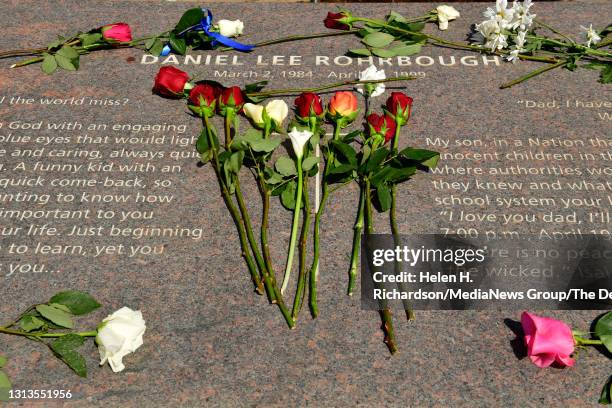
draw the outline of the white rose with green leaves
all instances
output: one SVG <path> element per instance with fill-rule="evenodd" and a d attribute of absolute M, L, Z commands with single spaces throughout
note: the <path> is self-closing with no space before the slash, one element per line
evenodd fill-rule
<path fill-rule="evenodd" d="M 281 126 L 284 121 L 288 115 L 289 109 L 287 104 L 282 100 L 273 100 L 268 103 L 265 108 L 266 114 L 275 122 L 277 126 Z"/>
<path fill-rule="evenodd" d="M 264 111 L 268 118 L 269 118 L 274 122 L 277 127 L 280 127 L 288 115 L 289 109 L 287 104 L 282 100 L 271 100 L 265 107 L 257 104 L 247 103 L 242 107 L 246 117 L 251 119 L 254 124 L 261 127 L 265 124 L 264 115 Z"/>
<path fill-rule="evenodd" d="M 141 312 L 133 310 L 127 307 L 123 307 L 104 319 L 98 329 L 98 333 L 96 337 L 96 342 L 98 346 L 101 360 L 100 365 L 104 365 L 107 361 L 114 372 L 121 372 L 125 367 L 122 361 L 123 357 L 137 350 L 143 343 L 143 336 L 146 329 L 146 325 Z"/>

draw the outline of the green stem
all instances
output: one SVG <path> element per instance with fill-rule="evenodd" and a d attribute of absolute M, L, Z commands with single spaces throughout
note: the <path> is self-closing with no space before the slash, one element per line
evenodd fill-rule
<path fill-rule="evenodd" d="M 207 135 L 213 154 L 213 168 L 215 172 L 223 198 L 238 231 L 241 248 L 241 253 L 246 262 L 257 293 L 263 293 L 262 284 L 255 264 L 250 254 L 249 247 L 244 228 L 244 223 L 237 208 L 234 204 L 228 189 L 224 182 L 221 174 L 217 148 L 212 135 L 210 121 L 204 114 L 203 121 Z"/>
<path fill-rule="evenodd" d="M 294 35 L 266 41 L 261 42 L 253 44 L 257 48 L 286 42 L 304 40 L 317 38 L 337 36 L 348 35 L 353 34 L 358 32 L 360 30 L 349 30 L 343 31 L 326 32 L 304 35 Z M 235 49 L 230 47 L 223 47 L 218 49 L 218 51 L 230 51 Z"/>
<path fill-rule="evenodd" d="M 15 50 L 11 50 L 0 52 L 0 58 L 8 58 L 20 56 L 35 55 L 39 54 L 43 52 L 47 51 L 47 48 L 39 48 L 37 49 L 31 49 Z"/>
<path fill-rule="evenodd" d="M 379 312 L 381 316 L 382 324 L 382 329 L 384 333 L 384 342 L 387 346 L 391 354 L 395 354 L 398 350 L 395 341 L 395 337 L 392 314 L 388 306 L 386 301 L 382 301 L 382 308 Z M 371 187 L 369 178 L 365 178 L 364 192 L 366 201 L 365 210 L 365 221 L 367 234 L 374 234 L 373 217 L 371 194 Z"/>
<path fill-rule="evenodd" d="M 37 57 L 32 59 L 31 59 L 18 63 L 11 65 L 10 68 L 17 68 L 40 62 L 45 58 L 41 57 Z"/>
<path fill-rule="evenodd" d="M 319 276 L 320 246 L 320 226 L 330 192 L 328 181 L 329 172 L 332 167 L 335 160 L 335 155 L 331 148 L 328 147 L 321 185 L 321 198 L 318 210 L 315 216 L 313 238 L 313 258 L 309 274 L 310 278 L 309 295 L 309 304 L 312 317 L 317 318 L 319 312 L 317 298 L 317 285 Z M 339 139 L 341 128 L 337 121 L 334 125 L 333 141 Z"/>
<path fill-rule="evenodd" d="M 603 341 L 601 340 L 588 339 L 580 337 L 574 337 L 575 341 L 576 341 L 577 345 L 603 345 Z"/>
<path fill-rule="evenodd" d="M 371 24 L 386 28 L 386 29 L 400 33 L 410 35 L 421 35 L 426 37 L 432 41 L 433 45 L 444 46 L 475 51 L 482 53 L 484 52 L 496 55 L 504 56 L 508 54 L 508 52 L 499 52 L 501 51 L 492 52 L 480 46 L 449 41 L 433 35 L 419 32 L 415 32 L 399 28 L 373 19 L 356 17 L 353 21 L 362 21 Z M 528 60 L 552 63 L 556 62 L 556 59 L 545 58 L 520 54 L 517 58 Z"/>
<path fill-rule="evenodd" d="M 263 202 L 262 219 L 260 230 L 260 236 L 266 268 L 264 272 L 264 282 L 270 281 L 274 275 L 273 270 L 273 266 L 268 243 L 268 225 L 270 202 L 270 192 L 263 181 L 263 175 L 259 175 L 258 183 Z M 277 303 L 276 290 L 268 292 L 269 301 L 272 303 Z M 276 284 L 274 279 L 273 288 Z"/>
<path fill-rule="evenodd" d="M 364 223 L 365 192 L 364 187 L 360 184 L 359 202 L 357 216 L 354 226 L 354 231 L 353 242 L 349 272 L 349 279 L 347 292 L 348 296 L 352 296 L 355 288 L 357 273 L 359 266 L 359 256 L 361 245 L 362 234 Z"/>
<path fill-rule="evenodd" d="M 263 275 L 266 268 L 263 258 L 259 249 L 255 238 L 249 213 L 245 203 L 244 196 L 241 190 L 241 184 L 239 179 L 239 175 L 237 173 L 235 183 L 235 194 L 239 209 L 243 220 L 248 241 L 253 255 L 259 269 L 260 275 Z M 228 113 L 225 118 L 225 128 L 226 148 L 229 149 L 233 139 L 231 134 L 232 130 L 231 125 L 231 121 L 233 120 L 232 115 Z M 263 286 L 261 289 L 261 294 L 263 294 Z"/>
<path fill-rule="evenodd" d="M 82 337 L 93 337 L 97 336 L 98 332 L 96 331 L 79 332 L 73 333 L 44 333 L 40 334 L 24 332 L 24 331 L 8 329 L 7 327 L 0 327 L 0 333 L 3 333 L 12 335 L 16 335 L 25 337 L 48 338 L 57 338 L 65 336 L 69 334 L 74 334 L 78 335 Z"/>
<path fill-rule="evenodd" d="M 500 86 L 501 89 L 505 89 L 511 87 L 527 80 L 536 76 L 557 68 L 567 64 L 567 61 L 561 60 L 553 64 L 542 67 L 531 72 L 526 75 L 504 84 Z"/>
<path fill-rule="evenodd" d="M 597 48 L 602 48 L 608 46 L 612 44 L 612 37 L 608 37 L 610 38 L 605 39 L 599 43 L 594 46 Z"/>
<path fill-rule="evenodd" d="M 393 184 L 391 190 L 391 204 L 389 212 L 390 224 L 395 246 L 398 247 L 401 243 L 399 230 L 396 218 L 396 208 L 397 184 Z M 407 299 L 403 299 L 402 301 L 407 320 L 413 320 L 415 317 L 411 302 Z M 401 130 L 401 126 L 397 124 L 393 142 L 393 151 L 397 153 L 399 142 L 399 138 Z M 397 285 L 402 292 L 407 292 L 407 288 L 405 282 L 401 282 Z M 396 275 L 399 275 L 400 271 L 400 266 L 398 262 L 395 262 L 394 266 Z M 396 118 L 396 123 L 400 122 Z"/>
<path fill-rule="evenodd" d="M 239 179 L 239 175 L 237 173 L 235 183 L 235 194 L 239 209 L 244 223 L 244 227 L 251 250 L 259 270 L 260 277 L 264 275 L 266 268 L 265 263 L 257 244 L 253 231 L 253 229 L 250 217 L 241 188 L 241 184 Z M 225 118 L 225 128 L 226 148 L 229 149 L 233 139 L 231 134 L 232 130 L 231 123 L 233 119 L 232 115 L 229 111 Z M 256 293 L 263 294 L 263 286 L 258 286 L 259 291 Z"/>
<path fill-rule="evenodd" d="M 267 91 L 246 93 L 247 96 L 252 97 L 267 97 L 275 95 L 281 95 L 294 93 L 313 92 L 318 92 L 330 89 L 351 85 L 372 83 L 371 84 L 413 80 L 418 78 L 411 76 L 400 76 L 391 78 L 376 80 L 360 81 L 362 80 L 351 80 L 339 82 L 319 87 L 303 88 L 271 89 Z"/>
<path fill-rule="evenodd" d="M 225 148 L 229 151 L 229 147 L 232 141 L 232 137 L 231 133 L 232 131 L 231 124 L 233 120 L 235 115 L 234 115 L 232 110 L 227 108 L 227 112 L 224 118 L 225 143 Z"/>
<path fill-rule="evenodd" d="M 250 218 L 244 199 L 239 180 L 237 174 L 236 179 L 235 188 L 235 192 L 236 198 L 240 212 L 244 221 L 245 229 L 247 236 L 248 241 L 260 272 L 262 276 L 266 267 L 263 258 L 259 250 L 253 233 L 252 226 Z M 263 290 L 257 292 L 260 294 L 263 294 Z M 264 289 L 260 288 L 258 285 L 258 289 Z"/>
<path fill-rule="evenodd" d="M 393 184 L 391 194 L 390 220 L 392 234 L 395 236 L 399 235 L 399 231 L 396 219 L 396 184 Z M 392 147 L 394 152 L 396 152 L 398 148 L 399 143 L 399 139 L 401 131 L 401 126 L 397 117 L 396 120 L 396 127 Z"/>
<path fill-rule="evenodd" d="M 308 177 L 307 175 L 303 177 L 303 198 L 304 202 L 303 211 L 303 219 L 302 230 L 300 240 L 300 259 L 298 279 L 298 284 L 294 300 L 292 314 L 293 319 L 297 320 L 298 315 L 301 308 L 305 291 L 306 271 L 307 236 L 310 225 L 310 206 L 308 192 Z"/>
<path fill-rule="evenodd" d="M 269 299 L 272 303 L 276 303 L 276 294 L 277 290 L 276 285 L 276 281 L 273 264 L 268 241 L 269 217 L 271 192 L 266 183 L 264 174 L 257 163 L 257 180 L 258 186 L 262 199 L 262 215 L 260 229 L 260 237 L 266 272 L 269 278 L 273 282 L 274 292 L 274 298 Z M 271 132 L 270 126 L 267 123 L 264 129 L 264 139 L 268 138 Z"/>
<path fill-rule="evenodd" d="M 564 33 L 549 25 L 538 19 L 535 19 L 534 22 L 539 25 L 545 28 L 571 42 L 575 44 L 575 41 L 568 36 L 564 34 Z"/>
<path fill-rule="evenodd" d="M 303 187 L 302 158 L 300 152 L 295 153 L 299 154 L 297 158 L 297 171 L 298 175 L 296 196 L 291 235 L 286 265 L 285 272 L 281 288 L 281 294 L 285 293 L 287 287 L 289 282 L 293 261 L 297 237 L 297 233 L 299 222 L 299 215 L 303 193 L 302 191 Z"/>

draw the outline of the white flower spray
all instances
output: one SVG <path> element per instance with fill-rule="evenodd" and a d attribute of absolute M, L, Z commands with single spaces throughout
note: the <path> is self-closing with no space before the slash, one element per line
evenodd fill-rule
<path fill-rule="evenodd" d="M 536 15 L 531 13 L 530 10 L 533 4 L 532 0 L 515 1 L 509 9 L 507 0 L 497 0 L 494 8 L 488 8 L 483 14 L 487 19 L 476 25 L 476 29 L 484 38 L 484 47 L 489 49 L 493 52 L 500 51 L 508 51 L 507 61 L 518 62 L 518 56 L 525 51 L 526 36 L 533 24 Z"/>

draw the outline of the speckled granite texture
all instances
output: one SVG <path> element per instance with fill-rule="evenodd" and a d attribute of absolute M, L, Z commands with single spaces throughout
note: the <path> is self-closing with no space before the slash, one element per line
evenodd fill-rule
<path fill-rule="evenodd" d="M 320 283 L 320 317 L 314 322 L 303 309 L 296 330 L 288 331 L 277 308 L 255 295 L 238 251 L 237 234 L 219 194 L 211 168 L 199 168 L 194 161 L 184 159 L 182 174 L 171 175 L 176 201 L 156 207 L 166 225 L 189 224 L 201 226 L 205 232 L 203 241 L 163 239 L 168 256 L 156 257 L 53 258 L 49 263 L 62 273 L 1 278 L 0 320 L 8 320 L 14 313 L 67 287 L 90 291 L 105 305 L 80 323 L 86 328 L 96 324 L 108 313 L 124 305 L 143 310 L 148 327 L 143 348 L 126 358 L 127 371 L 114 375 L 108 367 L 97 368 L 96 348 L 90 343 L 84 348 L 91 374 L 87 380 L 80 379 L 36 343 L 1 335 L 0 350 L 12 358 L 6 369 L 18 389 L 71 389 L 74 397 L 68 401 L 22 401 L 11 406 L 37 407 L 300 406 L 566 406 L 571 407 L 594 406 L 604 381 L 610 373 L 609 359 L 593 349 L 581 354 L 576 368 L 540 370 L 514 352 L 511 320 L 519 320 L 519 311 L 461 312 L 421 312 L 413 324 L 395 316 L 399 354 L 391 358 L 383 343 L 377 313 L 361 311 L 359 299 L 345 296 L 347 257 L 357 196 L 355 187 L 345 189 L 330 200 L 323 228 L 323 255 Z M 553 98 L 604 99 L 609 90 L 596 83 L 596 72 L 558 72 L 509 90 L 498 90 L 498 84 L 535 68 L 534 64 L 483 66 L 472 67 L 411 67 L 401 71 L 424 71 L 427 77 L 408 84 L 408 91 L 416 101 L 410 136 L 422 147 L 426 136 L 489 138 L 510 133 L 521 138 L 531 132 L 560 137 L 609 136 L 610 126 L 590 112 L 573 110 L 526 110 L 515 102 L 521 99 L 547 100 Z M 141 65 L 139 50 L 120 50 L 84 56 L 80 72 L 43 76 L 36 66 L 9 72 L 6 59 L 0 65 L 0 95 L 92 96 L 130 100 L 124 109 L 74 108 L 0 105 L 0 121 L 64 118 L 85 122 L 188 123 L 188 133 L 197 134 L 199 124 L 187 115 L 184 105 L 151 95 L 152 79 L 160 65 Z M 173 25 L 187 5 L 168 2 L 56 1 L 43 2 L 7 0 L 0 4 L 0 45 L 2 49 L 45 44 L 59 34 L 124 20 L 134 26 L 134 36 L 145 35 Z M 217 18 L 244 19 L 249 41 L 323 29 L 321 22 L 331 5 L 216 4 L 213 9 Z M 446 224 L 434 206 L 430 176 L 420 176 L 400 189 L 399 221 L 403 232 L 433 233 Z M 565 31 L 576 33 L 579 25 L 609 23 L 610 7 L 583 3 L 537 4 L 535 13 Z M 280 45 L 258 51 L 262 55 L 301 55 L 310 62 L 314 55 L 340 55 L 357 40 L 345 37 Z M 289 235 L 290 215 L 275 202 L 271 219 L 272 252 L 278 266 L 282 262 Z M 282 67 L 270 69 L 277 77 L 273 86 L 310 86 L 328 81 L 327 72 L 358 72 L 358 67 L 319 67 L 309 62 L 302 68 L 313 69 L 314 77 L 296 81 L 278 77 Z M 431 4 L 372 5 L 346 6 L 364 15 L 382 16 L 391 8 L 412 17 L 432 9 Z M 471 23 L 481 20 L 482 4 L 460 4 L 461 17 L 444 36 L 462 41 Z M 583 329 L 598 312 L 547 312 Z M 192 74 L 213 75 L 215 67 L 187 67 Z M 244 174 L 245 194 L 258 198 L 254 184 Z M 461 52 L 435 49 L 425 55 L 462 56 Z M 130 239 L 99 238 L 99 243 L 122 242 L 128 244 Z M 531 233 L 536 227 L 520 225 L 518 229 Z M 257 212 L 259 198 L 248 203 Z M 240 56 L 252 64 L 256 56 Z M 42 262 L 46 259 L 33 256 L 27 260 Z M 12 239 L 2 237 L 2 247 Z M 145 175 L 147 183 L 157 176 Z M 387 226 L 382 216 L 377 223 Z"/>

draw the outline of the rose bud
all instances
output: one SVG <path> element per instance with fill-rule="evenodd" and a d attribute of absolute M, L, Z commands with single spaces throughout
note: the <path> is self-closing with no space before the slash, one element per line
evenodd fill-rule
<path fill-rule="evenodd" d="M 131 30 L 129 25 L 125 23 L 112 23 L 114 24 L 109 24 L 102 27 L 101 28 L 102 37 L 108 41 L 128 42 L 132 40 Z"/>
<path fill-rule="evenodd" d="M 184 91 L 189 79 L 189 75 L 185 72 L 173 67 L 161 67 L 155 79 L 153 91 L 159 95 L 170 98 L 180 98 L 184 96 Z"/>
<path fill-rule="evenodd" d="M 324 110 L 320 96 L 314 93 L 308 92 L 303 93 L 295 99 L 294 104 L 296 109 L 296 113 L 298 117 L 304 120 L 311 117 L 319 117 L 323 114 Z"/>
<path fill-rule="evenodd" d="M 366 119 L 368 124 L 370 137 L 377 135 L 379 135 L 384 138 L 385 142 L 386 143 L 393 139 L 396 129 L 396 125 L 394 119 L 390 116 L 388 114 L 384 115 L 380 115 L 373 113 L 368 115 Z"/>
<path fill-rule="evenodd" d="M 222 114 L 225 116 L 228 108 L 234 110 L 234 112 L 239 112 L 242 108 L 245 102 L 243 91 L 237 86 L 233 86 L 231 87 L 223 89 L 219 97 L 219 106 Z"/>
<path fill-rule="evenodd" d="M 205 116 L 209 118 L 213 116 L 216 108 L 216 104 L 220 91 L 216 86 L 208 83 L 201 83 L 192 88 L 188 98 L 189 102 L 188 106 L 191 111 L 201 117 Z"/>
<path fill-rule="evenodd" d="M 527 347 L 527 354 L 532 362 L 539 367 L 547 367 L 556 362 L 559 366 L 573 366 L 576 361 L 569 356 L 574 352 L 575 342 L 571 328 L 568 325 L 561 321 L 546 317 L 541 317 L 524 311 L 521 317 L 521 323 L 524 333 L 524 340 Z"/>
<path fill-rule="evenodd" d="M 333 121 L 342 121 L 340 124 L 342 128 L 355 119 L 358 111 L 358 105 L 357 98 L 354 93 L 347 91 L 338 91 L 331 98 L 328 108 L 328 116 Z"/>
<path fill-rule="evenodd" d="M 349 30 L 353 27 L 352 26 L 353 18 L 348 12 L 344 11 L 338 13 L 328 12 L 327 16 L 324 21 L 324 26 L 330 29 Z"/>
<path fill-rule="evenodd" d="M 400 92 L 392 92 L 390 97 L 386 100 L 386 108 L 389 114 L 393 116 L 399 123 L 397 124 L 403 125 L 407 123 L 410 117 L 413 100 L 412 98 Z"/>

